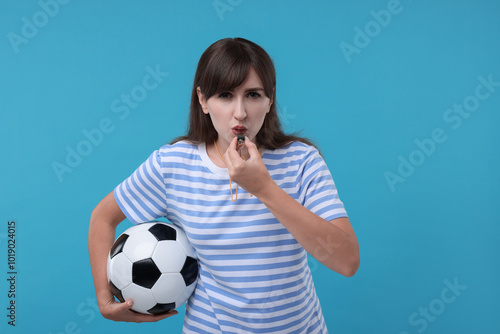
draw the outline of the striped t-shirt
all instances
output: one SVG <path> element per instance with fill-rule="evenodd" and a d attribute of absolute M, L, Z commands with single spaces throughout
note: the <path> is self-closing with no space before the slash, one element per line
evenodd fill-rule
<path fill-rule="evenodd" d="M 196 289 L 187 302 L 183 333 L 328 333 L 307 261 L 307 253 L 289 232 L 271 213 L 259 199 L 239 187 L 236 202 L 231 201 L 227 169 L 216 166 L 207 155 L 205 144 L 195 145 L 182 141 L 171 145 L 167 145 L 154 152 L 135 172 L 114 190 L 114 197 L 127 218 L 134 223 L 140 223 L 163 217 L 184 230 L 197 253 L 200 265 Z M 274 181 L 293 198 L 310 210 L 326 220 L 348 216 L 337 194 L 333 179 L 323 159 L 314 147 L 295 141 L 282 149 L 262 150 L 262 159 Z M 233 196 L 236 192 L 236 184 L 232 182 Z"/>

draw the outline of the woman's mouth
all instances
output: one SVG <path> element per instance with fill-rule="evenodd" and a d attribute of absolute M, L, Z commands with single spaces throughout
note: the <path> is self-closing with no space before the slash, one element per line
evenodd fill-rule
<path fill-rule="evenodd" d="M 232 128 L 232 130 L 234 135 L 243 134 L 243 135 L 246 134 L 247 130 L 245 127 L 241 126 L 236 126 Z"/>

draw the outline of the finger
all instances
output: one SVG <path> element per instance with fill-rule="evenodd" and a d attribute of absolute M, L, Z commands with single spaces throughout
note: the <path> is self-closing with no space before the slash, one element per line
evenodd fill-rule
<path fill-rule="evenodd" d="M 237 144 L 237 139 L 236 137 L 232 139 L 228 148 L 226 151 L 225 156 L 226 164 L 232 164 L 233 161 L 237 161 L 234 159 L 241 159 L 241 158 L 238 151 L 236 150 Z M 228 166 L 227 166 L 228 168 L 230 167 Z"/>
<path fill-rule="evenodd" d="M 130 309 L 133 305 L 133 300 L 127 300 L 126 302 L 118 304 L 122 311 L 127 313 L 128 321 L 139 322 L 155 322 L 172 316 L 178 314 L 178 311 L 172 310 L 166 313 L 157 315 L 151 315 L 134 312 Z"/>
<path fill-rule="evenodd" d="M 260 153 L 256 145 L 246 137 L 245 138 L 245 146 L 247 147 L 249 155 L 250 155 L 250 159 L 254 157 L 260 157 Z"/>
<path fill-rule="evenodd" d="M 155 322 L 178 314 L 178 312 L 174 310 L 173 310 L 166 313 L 157 315 L 148 315 L 144 314 L 134 313 L 135 317 L 134 321 L 139 322 Z"/>
<path fill-rule="evenodd" d="M 228 148 L 226 152 L 230 151 L 237 152 L 237 137 L 234 137 L 229 144 Z"/>
<path fill-rule="evenodd" d="M 156 321 L 164 319 L 175 315 L 178 314 L 178 311 L 173 310 L 166 313 L 154 316 L 155 320 Z"/>
<path fill-rule="evenodd" d="M 121 311 L 122 310 L 129 310 L 131 309 L 133 305 L 133 300 L 131 299 L 129 299 L 122 303 L 117 303 L 115 304 L 117 308 Z"/>

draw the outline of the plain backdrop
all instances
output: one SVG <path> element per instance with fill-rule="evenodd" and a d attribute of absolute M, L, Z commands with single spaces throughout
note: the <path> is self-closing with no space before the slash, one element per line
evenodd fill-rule
<path fill-rule="evenodd" d="M 107 321 L 97 312 L 87 250 L 87 233 L 90 214 L 95 205 L 155 150 L 185 132 L 193 77 L 201 53 L 216 40 L 227 37 L 245 37 L 263 46 L 273 58 L 277 71 L 277 101 L 285 130 L 309 137 L 318 144 L 331 171 L 360 243 L 361 265 L 355 277 L 347 278 L 332 272 L 310 257 L 310 265 L 328 328 L 331 333 L 499 333 L 499 218 L 500 24 L 500 2 L 488 0 L 267 1 L 236 0 L 182 1 L 40 1 L 3 1 L 0 5 L 0 250 L 2 276 L 0 289 L 1 333 L 181 333 L 184 309 L 176 316 L 156 324 L 126 324 Z M 16 220 L 16 297 L 9 299 L 7 222 Z M 16 305 L 16 327 L 7 324 L 11 299 Z M 119 227 L 120 232 L 131 225 L 128 220 Z"/>

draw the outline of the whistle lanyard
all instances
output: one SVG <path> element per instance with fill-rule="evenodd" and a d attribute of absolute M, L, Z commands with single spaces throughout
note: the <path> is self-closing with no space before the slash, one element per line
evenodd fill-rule
<path fill-rule="evenodd" d="M 234 202 L 237 200 L 238 190 L 238 185 L 237 183 L 235 194 L 235 198 L 233 199 L 232 185 L 232 181 L 230 175 L 229 177 L 229 186 L 231 195 L 231 199 L 233 203 Z M 219 156 L 225 164 L 225 161 L 220 152 L 217 145 L 215 140 L 214 139 L 214 144 L 216 149 Z M 262 157 L 262 149 L 260 149 L 260 153 Z M 247 160 L 242 156 L 240 155 L 242 159 Z M 252 196 L 254 195 L 250 194 L 251 197 L 254 197 Z"/>

